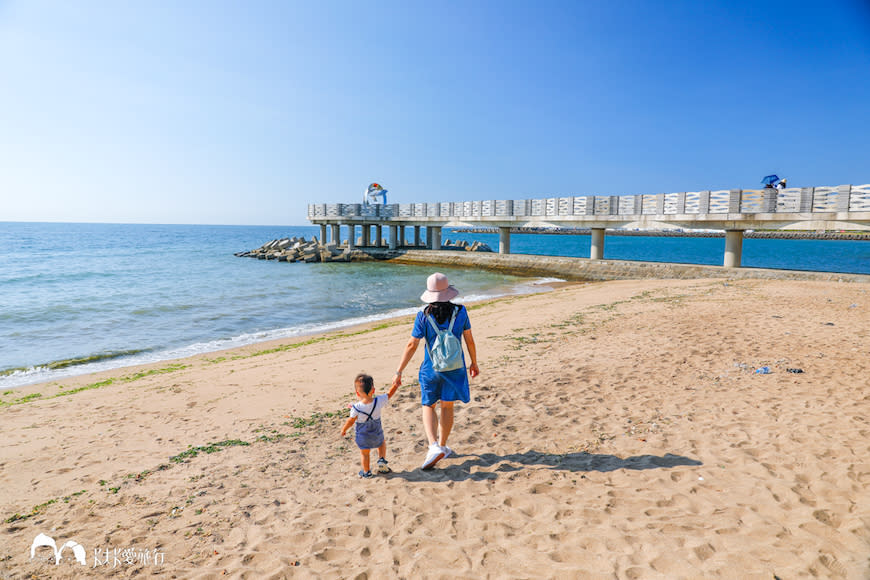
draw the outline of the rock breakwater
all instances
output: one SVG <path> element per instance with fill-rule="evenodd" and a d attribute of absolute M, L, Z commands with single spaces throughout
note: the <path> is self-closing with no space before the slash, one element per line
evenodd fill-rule
<path fill-rule="evenodd" d="M 343 262 L 367 260 L 371 259 L 366 250 L 370 248 L 358 246 L 354 248 L 349 248 L 346 242 L 340 245 L 333 243 L 321 245 L 316 237 L 311 240 L 303 238 L 292 237 L 272 240 L 253 250 L 238 252 L 233 255 L 240 257 L 246 257 L 264 260 L 276 260 L 280 262 L 303 262 L 307 263 L 322 262 Z M 462 240 L 454 242 L 448 240 L 442 245 L 441 250 L 449 250 L 479 252 L 494 252 L 489 245 L 478 241 L 471 243 Z M 358 244 L 363 240 L 359 239 Z M 387 245 L 384 240 L 383 245 Z"/>
<path fill-rule="evenodd" d="M 340 247 L 335 244 L 328 244 L 322 247 L 316 238 L 308 241 L 303 237 L 299 238 L 294 237 L 273 240 L 253 250 L 240 252 L 233 255 L 240 257 L 247 257 L 265 260 L 276 260 L 282 262 L 305 262 L 350 261 L 350 253 L 346 247 Z"/>

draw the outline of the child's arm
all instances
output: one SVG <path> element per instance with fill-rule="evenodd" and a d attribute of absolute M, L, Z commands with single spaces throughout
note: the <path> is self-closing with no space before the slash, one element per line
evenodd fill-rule
<path fill-rule="evenodd" d="M 341 430 L 341 436 L 344 437 L 349 428 L 355 423 L 356 419 L 355 415 L 354 417 L 351 417 L 346 421 Z"/>
<path fill-rule="evenodd" d="M 396 392 L 398 388 L 400 383 L 394 382 L 391 386 L 391 387 L 387 393 L 388 399 L 392 398 Z"/>

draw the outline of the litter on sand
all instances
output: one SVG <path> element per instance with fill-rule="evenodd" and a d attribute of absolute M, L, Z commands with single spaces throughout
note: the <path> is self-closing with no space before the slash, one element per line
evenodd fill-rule
<path fill-rule="evenodd" d="M 760 367 L 755 370 L 755 374 L 770 374 L 771 370 L 769 366 L 762 366 L 764 367 Z"/>

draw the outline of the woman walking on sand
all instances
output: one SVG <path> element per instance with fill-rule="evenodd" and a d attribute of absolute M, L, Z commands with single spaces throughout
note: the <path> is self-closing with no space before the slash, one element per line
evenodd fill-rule
<path fill-rule="evenodd" d="M 450 456 L 453 452 L 446 444 L 453 426 L 455 401 L 470 402 L 468 373 L 473 378 L 479 374 L 476 349 L 466 308 L 450 301 L 459 294 L 443 273 L 435 273 L 427 278 L 427 289 L 421 296 L 421 300 L 428 304 L 416 317 L 411 337 L 404 350 L 392 385 L 401 386 L 403 371 L 417 350 L 421 339 L 426 341 L 425 357 L 419 371 L 423 424 L 429 443 L 426 457 L 422 465 L 423 470 L 431 469 L 442 458 Z M 433 366 L 433 356 L 431 352 L 437 341 L 440 346 L 449 341 L 438 335 L 448 329 L 459 342 L 458 348 L 461 361 L 454 370 L 437 371 Z M 467 368 L 461 346 L 463 338 L 471 363 Z M 444 353 L 440 351 L 435 354 L 436 364 L 440 364 L 440 355 Z M 440 402 L 440 418 L 435 407 Z"/>

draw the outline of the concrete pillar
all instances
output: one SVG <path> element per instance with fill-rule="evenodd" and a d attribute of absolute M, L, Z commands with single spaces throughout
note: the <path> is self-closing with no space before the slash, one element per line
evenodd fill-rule
<path fill-rule="evenodd" d="M 426 226 L 425 241 L 425 247 L 428 249 L 432 249 L 432 245 L 433 233 L 431 226 Z"/>
<path fill-rule="evenodd" d="M 414 246 L 417 247 L 420 245 L 420 238 L 421 240 L 420 231 L 420 226 L 414 226 Z"/>
<path fill-rule="evenodd" d="M 331 242 L 339 246 L 341 242 L 340 235 L 340 224 L 331 224 Z"/>
<path fill-rule="evenodd" d="M 381 224 L 375 224 L 375 233 L 376 237 L 374 245 L 378 247 L 382 247 L 382 237 L 383 233 Z"/>
<path fill-rule="evenodd" d="M 361 238 L 362 246 L 366 247 L 370 246 L 371 232 L 371 224 L 362 224 L 362 234 Z"/>
<path fill-rule="evenodd" d="M 441 250 L 442 229 L 441 227 L 432 227 L 431 249 L 436 250 Z"/>
<path fill-rule="evenodd" d="M 353 249 L 355 245 L 355 229 L 356 231 L 355 225 L 349 223 L 348 228 L 349 232 L 348 235 L 348 249 Z"/>
<path fill-rule="evenodd" d="M 603 259 L 604 254 L 605 232 L 605 228 L 591 228 L 591 237 L 590 260 L 598 260 Z"/>
<path fill-rule="evenodd" d="M 325 224 L 320 224 L 320 244 L 321 246 L 325 246 L 327 242 L 327 225 Z"/>
<path fill-rule="evenodd" d="M 499 227 L 499 254 L 510 254 L 510 227 Z"/>
<path fill-rule="evenodd" d="M 400 247 L 404 247 L 405 245 L 405 226 L 403 225 L 398 227 L 398 232 L 399 236 L 398 237 L 398 246 Z"/>
<path fill-rule="evenodd" d="M 724 267 L 740 267 L 741 263 L 743 232 L 742 230 L 726 230 L 724 262 Z"/>
<path fill-rule="evenodd" d="M 398 249 L 397 248 L 398 226 L 394 225 L 389 225 L 389 249 L 392 250 Z"/>

